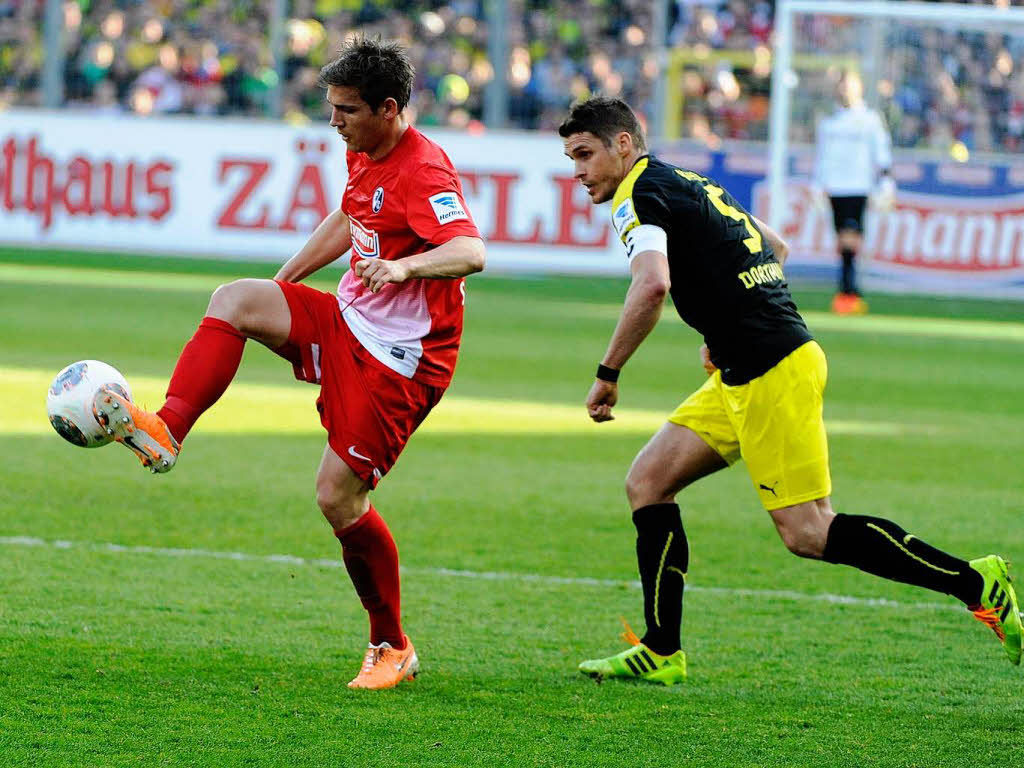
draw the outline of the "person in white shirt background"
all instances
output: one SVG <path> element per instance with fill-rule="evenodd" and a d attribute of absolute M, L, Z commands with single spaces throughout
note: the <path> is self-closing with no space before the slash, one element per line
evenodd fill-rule
<path fill-rule="evenodd" d="M 883 119 L 879 113 L 864 104 L 862 81 L 856 73 L 846 72 L 837 87 L 838 108 L 832 115 L 820 121 L 816 131 L 815 182 L 819 201 L 826 195 L 831 207 L 841 261 L 837 293 L 832 302 L 832 310 L 841 314 L 864 314 L 868 307 L 858 287 L 855 262 L 863 246 L 864 215 L 869 196 L 875 210 L 882 211 L 891 208 L 895 193 L 895 185 L 890 173 L 892 161 L 891 140 Z"/>

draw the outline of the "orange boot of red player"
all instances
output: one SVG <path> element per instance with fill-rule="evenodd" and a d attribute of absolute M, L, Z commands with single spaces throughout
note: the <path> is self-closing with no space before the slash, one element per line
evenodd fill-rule
<path fill-rule="evenodd" d="M 367 689 L 374 690 L 393 688 L 401 682 L 414 679 L 419 670 L 419 661 L 412 643 L 406 635 L 404 649 L 398 650 L 386 642 L 376 646 L 372 644 L 368 646 L 361 670 L 355 678 L 347 684 L 349 688 Z"/>
<path fill-rule="evenodd" d="M 841 315 L 861 315 L 866 314 L 868 310 L 868 306 L 865 300 L 859 295 L 852 293 L 837 293 L 833 299 L 831 307 L 833 313 Z"/>
<path fill-rule="evenodd" d="M 102 389 L 94 396 L 93 413 L 98 423 L 118 442 L 130 449 L 139 459 L 144 467 L 155 473 L 168 472 L 175 464 L 181 447 L 171 433 L 166 424 L 158 415 L 141 409 L 113 389 Z"/>

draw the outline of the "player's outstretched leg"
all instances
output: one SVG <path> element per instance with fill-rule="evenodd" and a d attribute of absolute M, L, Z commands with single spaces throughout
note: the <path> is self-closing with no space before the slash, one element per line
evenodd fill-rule
<path fill-rule="evenodd" d="M 889 520 L 865 516 L 837 514 L 829 527 L 823 555 L 823 560 L 855 566 L 861 570 L 893 580 L 952 595 L 962 601 L 975 616 L 993 629 L 1000 640 L 1008 657 L 1013 664 L 1020 664 L 1022 652 L 1021 620 L 1016 596 L 1010 581 L 1005 561 L 1000 556 L 992 555 L 968 562 L 940 550 L 920 540 Z"/>
<path fill-rule="evenodd" d="M 1022 655 L 1022 630 L 1018 604 L 1005 561 L 995 554 L 968 562 L 929 545 L 891 521 L 875 517 L 832 513 L 828 498 L 770 512 L 783 539 L 793 553 L 854 567 L 877 576 L 951 595 L 962 601 L 975 616 L 994 630 L 1011 662 L 1019 665 Z"/>
<path fill-rule="evenodd" d="M 142 409 L 111 391 L 101 391 L 94 400 L 94 415 L 116 440 L 135 452 L 144 466 L 155 472 L 168 472 L 177 461 L 182 443 L 199 416 L 214 404 L 224 392 L 238 370 L 247 338 L 253 338 L 275 349 L 286 343 L 291 323 L 291 314 L 282 290 L 274 281 L 246 279 L 221 286 L 212 295 L 206 315 L 180 355 L 170 381 L 164 405 L 155 414 Z"/>

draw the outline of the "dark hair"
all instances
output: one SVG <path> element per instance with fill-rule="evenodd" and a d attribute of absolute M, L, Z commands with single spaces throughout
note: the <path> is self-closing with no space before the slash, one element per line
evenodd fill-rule
<path fill-rule="evenodd" d="M 642 151 L 646 149 L 646 142 L 643 129 L 630 107 L 622 100 L 609 97 L 596 96 L 573 105 L 568 116 L 558 128 L 559 136 L 566 138 L 577 133 L 588 132 L 598 137 L 607 146 L 611 146 L 613 138 L 622 131 L 630 134 L 637 149 Z"/>
<path fill-rule="evenodd" d="M 397 42 L 355 36 L 345 42 L 337 58 L 325 65 L 320 71 L 319 84 L 325 88 L 331 85 L 358 89 L 361 98 L 375 111 L 390 97 L 397 102 L 399 112 L 409 104 L 414 77 L 414 69 L 403 47 Z"/>

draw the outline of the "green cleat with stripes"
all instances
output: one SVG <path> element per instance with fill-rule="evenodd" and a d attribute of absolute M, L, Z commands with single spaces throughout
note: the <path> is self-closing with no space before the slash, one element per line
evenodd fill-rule
<path fill-rule="evenodd" d="M 1008 572 L 1008 565 L 999 555 L 991 555 L 970 561 L 970 566 L 984 578 L 980 604 L 969 608 L 973 613 L 974 617 L 991 627 L 1000 640 L 1011 663 L 1019 665 L 1021 660 L 1024 637 L 1018 603 Z"/>
<path fill-rule="evenodd" d="M 580 672 L 599 681 L 608 678 L 631 678 L 669 685 L 683 682 L 686 677 L 686 655 L 681 649 L 668 656 L 663 656 L 652 651 L 640 642 L 634 633 L 628 627 L 624 637 L 631 643 L 631 647 L 611 657 L 583 661 L 579 665 Z"/>

